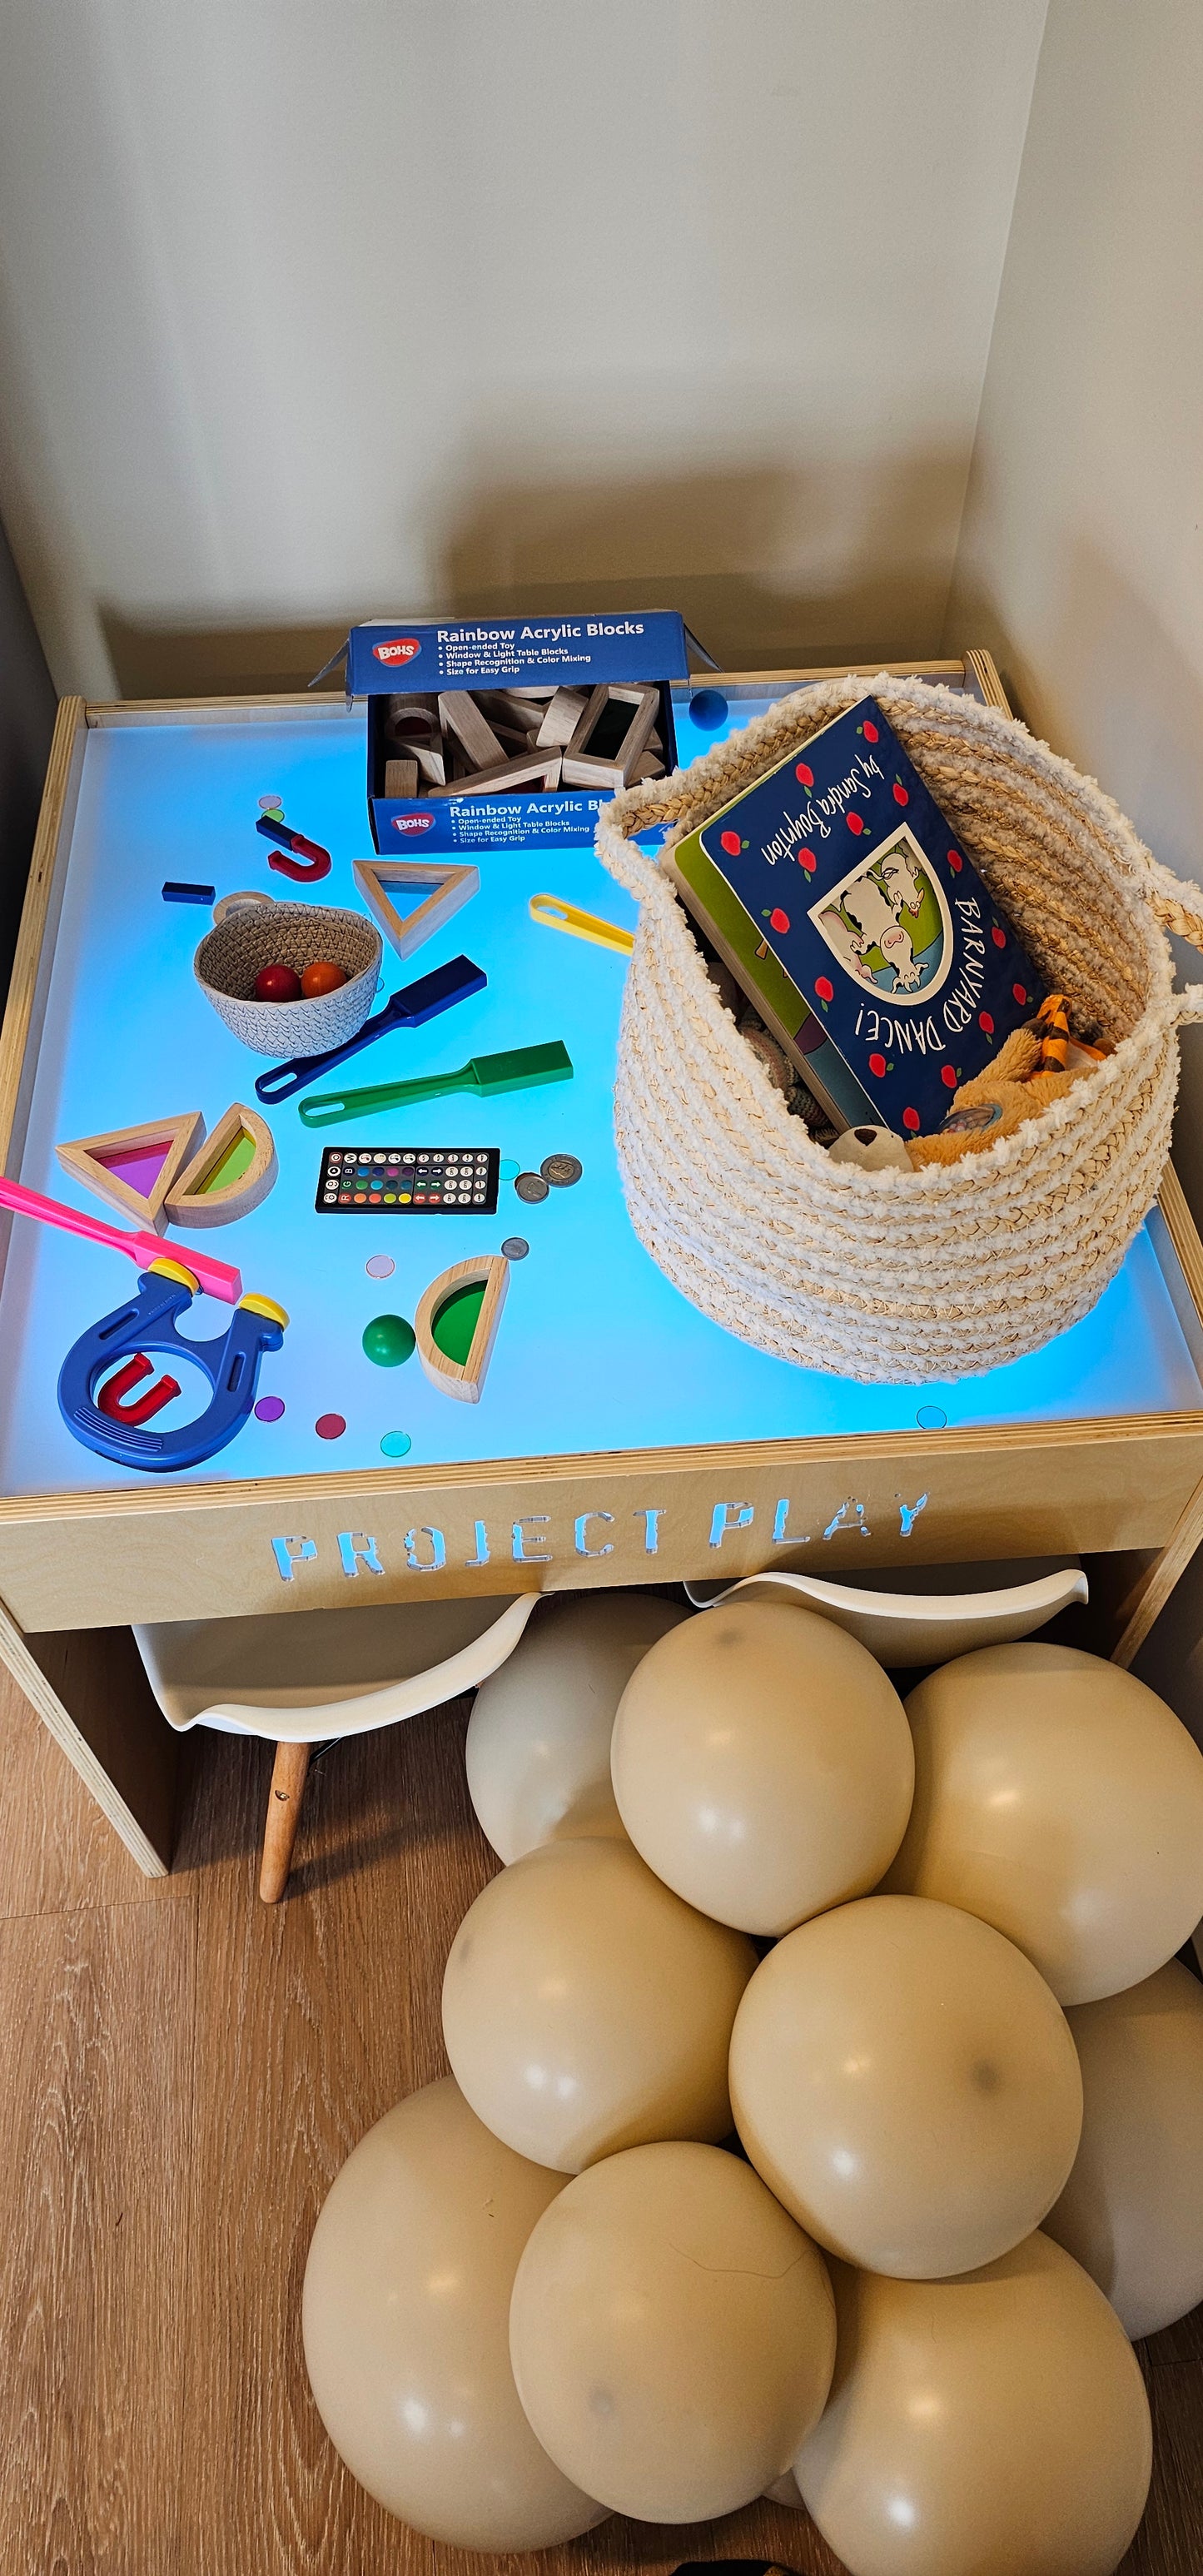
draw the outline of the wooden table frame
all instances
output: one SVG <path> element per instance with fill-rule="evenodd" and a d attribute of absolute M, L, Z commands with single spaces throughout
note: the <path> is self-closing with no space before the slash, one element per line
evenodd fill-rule
<path fill-rule="evenodd" d="M 413 1468 L 0 1499 L 0 1654 L 144 1871 L 159 1875 L 170 1866 L 179 1742 L 154 1703 L 129 1627 L 133 1621 L 349 1606 L 344 1541 L 370 1534 L 384 1572 L 371 1583 L 371 1600 L 560 1589 L 752 1573 L 769 1561 L 837 1574 L 859 1567 L 1080 1552 L 1099 1560 L 1091 1573 L 1116 1661 L 1129 1665 L 1203 1536 L 1203 1411 L 1017 1426 L 824 1438 Z M 93 727 L 176 722 L 227 724 L 342 714 L 343 698 L 301 694 L 255 699 L 60 704 L 0 1046 L 0 1167 L 15 1175 L 22 1154 L 87 731 Z M 1203 1249 L 1172 1169 L 1150 1225 L 1163 1231 L 1167 1275 L 1189 1338 L 1203 1361 Z M 1008 712 L 990 656 L 968 652 L 963 659 L 888 667 L 961 684 Z M 734 694 L 827 676 L 809 672 L 707 674 Z M 447 1564 L 433 1573 L 423 1559 L 423 1533 L 435 1529 Z M 0 1254 L 12 1221 L 0 1218 Z"/>

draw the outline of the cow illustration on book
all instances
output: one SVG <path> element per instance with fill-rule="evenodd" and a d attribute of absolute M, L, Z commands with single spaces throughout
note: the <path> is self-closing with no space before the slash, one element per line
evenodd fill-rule
<path fill-rule="evenodd" d="M 820 916 L 821 924 L 829 944 L 850 973 L 868 984 L 874 983 L 874 971 L 867 958 L 872 942 L 864 931 L 854 928 L 837 906 L 826 906 Z"/>
<path fill-rule="evenodd" d="M 953 954 L 952 924 L 944 891 L 934 872 L 923 865 L 920 847 L 905 825 L 810 908 L 810 917 L 839 963 L 859 982 L 869 981 L 898 1000 L 915 1001 L 928 997 L 945 979 Z"/>
<path fill-rule="evenodd" d="M 870 868 L 862 872 L 843 892 L 842 909 L 860 931 L 869 946 L 878 948 L 891 976 L 887 989 L 898 992 L 914 991 L 924 983 L 923 970 L 914 953 L 911 937 L 899 918 L 902 906 L 900 897 L 897 910 L 880 878 Z"/>

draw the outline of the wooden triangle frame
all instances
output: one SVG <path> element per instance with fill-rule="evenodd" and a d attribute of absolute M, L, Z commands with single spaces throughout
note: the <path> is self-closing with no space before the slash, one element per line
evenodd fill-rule
<path fill-rule="evenodd" d="M 464 1260 L 440 1273 L 424 1291 L 413 1319 L 417 1350 L 424 1373 L 435 1387 L 453 1399 L 471 1403 L 479 1401 L 492 1352 L 508 1287 L 510 1265 L 503 1255 L 489 1254 Z M 438 1314 L 458 1289 L 483 1283 L 484 1293 L 468 1355 L 462 1363 L 450 1360 L 434 1341 L 434 1327 Z"/>
<path fill-rule="evenodd" d="M 475 866 L 436 859 L 412 861 L 384 857 L 353 862 L 353 876 L 359 892 L 397 956 L 406 959 L 437 930 L 442 928 L 479 890 L 479 871 Z M 398 914 L 390 897 L 388 888 L 418 890 L 422 885 L 431 889 L 425 900 L 404 916 Z"/>
<path fill-rule="evenodd" d="M 204 1135 L 204 1118 L 200 1112 L 188 1112 L 57 1144 L 54 1150 L 61 1167 L 84 1186 L 156 1232 L 163 1233 L 169 1221 L 166 1202 L 176 1178 L 197 1149 Z M 150 1191 L 143 1193 L 126 1182 L 105 1160 L 106 1156 L 136 1155 L 141 1147 L 148 1152 L 166 1140 L 166 1156 Z"/>

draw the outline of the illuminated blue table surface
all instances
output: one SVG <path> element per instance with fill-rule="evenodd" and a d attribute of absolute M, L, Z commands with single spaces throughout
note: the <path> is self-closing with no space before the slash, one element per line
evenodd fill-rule
<path fill-rule="evenodd" d="M 291 1315 L 282 1351 L 265 1359 L 258 1393 L 284 1400 L 279 1420 L 250 1420 L 227 1450 L 175 1482 L 291 1476 L 380 1467 L 388 1434 L 407 1434 L 411 1466 L 903 1431 L 922 1425 L 1017 1425 L 1198 1410 L 1203 1389 L 1166 1275 L 1166 1244 L 1142 1229 L 1117 1280 L 1088 1318 L 1031 1358 L 967 1382 L 872 1389 L 763 1357 L 704 1318 L 667 1282 L 635 1239 L 625 1213 L 612 1139 L 611 1096 L 624 964 L 620 956 L 534 925 L 529 896 L 547 891 L 631 927 L 635 909 L 589 851 L 482 852 L 480 893 L 409 961 L 384 953 L 384 995 L 464 950 L 486 971 L 487 989 L 419 1031 L 391 1033 L 325 1083 L 372 1084 L 458 1065 L 470 1055 L 562 1038 L 574 1062 L 573 1082 L 484 1101 L 468 1093 L 315 1133 L 301 1125 L 295 1099 L 267 1113 L 277 1142 L 279 1179 L 258 1210 L 202 1239 Z M 38 1189 L 104 1214 L 57 1166 L 55 1142 L 198 1108 L 210 1129 L 265 1068 L 221 1024 L 194 981 L 191 958 L 210 914 L 161 899 L 165 878 L 305 897 L 268 869 L 268 846 L 254 831 L 260 798 L 278 792 L 290 822 L 334 855 L 314 901 L 356 906 L 351 862 L 372 855 L 365 805 L 363 719 L 359 712 L 256 722 L 118 722 L 89 732 L 19 1178 Z M 0 1303 L 0 1492 L 14 1497 L 147 1484 L 78 1446 L 59 1418 L 54 1387 L 67 1346 L 133 1286 L 131 1268 L 105 1249 L 17 1220 Z M 556 1152 L 580 1158 L 582 1180 L 529 1206 L 503 1181 L 497 1217 L 318 1216 L 313 1203 L 323 1144 L 492 1145 L 525 1172 Z M 530 1255 L 513 1263 L 500 1332 L 479 1405 L 449 1403 L 412 1362 L 390 1371 L 371 1365 L 360 1345 L 365 1324 L 383 1312 L 412 1317 L 427 1282 L 451 1264 L 520 1235 Z M 717 732 L 696 730 L 682 701 L 679 756 L 686 762 L 768 701 L 735 705 Z M 199 1379 L 157 1421 L 164 1428 L 201 1408 Z M 189 1328 L 209 1336 L 226 1311 L 198 1300 Z M 335 1442 L 318 1437 L 315 1422 L 334 1413 L 347 1427 Z M 378 1253 L 395 1260 L 394 1276 L 379 1282 L 365 1266 Z"/>

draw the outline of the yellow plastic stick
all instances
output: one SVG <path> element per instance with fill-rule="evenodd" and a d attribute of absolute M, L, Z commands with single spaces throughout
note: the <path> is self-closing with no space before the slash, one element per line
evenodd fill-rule
<path fill-rule="evenodd" d="M 625 955 L 632 954 L 633 935 L 618 926 L 549 894 L 536 894 L 529 899 L 529 915 L 537 923 Z"/>

